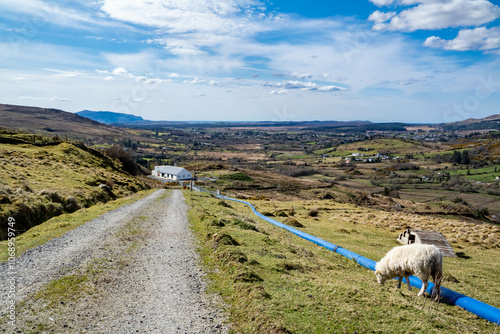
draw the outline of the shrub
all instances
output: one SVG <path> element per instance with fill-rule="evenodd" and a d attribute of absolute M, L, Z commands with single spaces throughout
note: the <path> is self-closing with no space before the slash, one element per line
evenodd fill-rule
<path fill-rule="evenodd" d="M 478 219 L 483 219 L 489 216 L 489 210 L 487 208 L 483 208 L 481 209 L 477 209 L 472 212 L 474 217 Z"/>
<path fill-rule="evenodd" d="M 12 202 L 8 195 L 0 195 L 0 204 L 11 204 Z"/>
<path fill-rule="evenodd" d="M 393 165 L 392 169 L 393 168 L 395 170 L 401 170 L 399 171 L 406 170 L 419 170 L 419 168 L 418 166 L 411 163 L 400 163 Z"/>
<path fill-rule="evenodd" d="M 242 252 L 234 247 L 231 247 L 221 252 L 217 252 L 217 257 L 226 262 L 236 262 L 243 263 L 248 261 L 248 259 L 246 255 Z"/>
<path fill-rule="evenodd" d="M 301 168 L 296 170 L 295 170 L 290 173 L 290 176 L 293 177 L 309 176 L 311 175 L 320 174 L 320 172 L 318 170 L 310 168 Z"/>
<path fill-rule="evenodd" d="M 308 215 L 308 216 L 313 217 L 317 217 L 319 213 L 319 209 L 317 208 L 313 208 L 309 210 Z"/>
<path fill-rule="evenodd" d="M 336 181 L 344 181 L 348 178 L 344 175 L 339 175 L 336 177 Z"/>
<path fill-rule="evenodd" d="M 231 208 L 231 205 L 226 202 L 221 200 L 222 201 L 220 201 L 216 204 L 223 207 Z"/>
<path fill-rule="evenodd" d="M 220 178 L 227 180 L 237 181 L 250 182 L 254 181 L 253 178 L 252 178 L 246 174 L 239 172 L 240 173 L 235 173 L 224 175 Z"/>
<path fill-rule="evenodd" d="M 215 247 L 217 248 L 220 246 L 238 246 L 239 244 L 232 236 L 226 233 L 222 233 L 215 238 Z"/>
<path fill-rule="evenodd" d="M 297 219 L 290 217 L 284 220 L 284 224 L 294 227 L 301 228 L 305 227 L 304 226 L 304 225 L 297 221 Z"/>
<path fill-rule="evenodd" d="M 122 147 L 118 145 L 114 145 L 105 150 L 106 155 L 112 158 L 118 159 L 123 165 L 123 170 L 127 172 L 132 175 L 138 175 L 139 170 L 135 161 L 128 151 L 127 151 Z"/>
<path fill-rule="evenodd" d="M 252 224 L 246 222 L 239 219 L 234 219 L 233 221 L 234 225 L 235 225 L 242 229 L 249 230 L 258 231 L 256 227 Z"/>
<path fill-rule="evenodd" d="M 71 196 L 72 197 L 67 198 L 66 201 L 65 206 L 65 210 L 69 213 L 75 212 L 76 211 L 80 209 L 81 207 L 76 198 Z"/>
<path fill-rule="evenodd" d="M 65 200 L 58 192 L 49 190 L 42 190 L 39 194 L 40 196 L 44 196 L 52 202 L 59 203 L 63 203 L 67 202 Z"/>
<path fill-rule="evenodd" d="M 264 280 L 263 279 L 255 273 L 251 271 L 245 271 L 236 275 L 234 279 L 235 282 L 249 282 L 247 283 L 261 282 Z"/>

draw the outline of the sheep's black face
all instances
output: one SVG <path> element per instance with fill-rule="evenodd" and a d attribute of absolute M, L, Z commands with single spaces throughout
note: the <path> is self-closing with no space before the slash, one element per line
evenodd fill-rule
<path fill-rule="evenodd" d="M 386 279 L 382 274 L 377 271 L 376 270 L 375 274 L 377 278 L 378 283 L 380 284 L 384 284 L 386 280 Z"/>

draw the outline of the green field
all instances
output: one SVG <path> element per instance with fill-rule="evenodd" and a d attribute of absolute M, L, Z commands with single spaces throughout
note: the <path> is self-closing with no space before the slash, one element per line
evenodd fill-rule
<path fill-rule="evenodd" d="M 436 333 L 448 332 L 473 333 L 494 332 L 494 325 L 459 308 L 441 303 L 436 305 L 425 298 L 418 298 L 416 288 L 411 292 L 395 289 L 396 281 L 388 282 L 383 286 L 378 285 L 372 272 L 341 256 L 313 244 L 259 219 L 244 205 L 228 201 L 224 202 L 201 193 L 190 193 L 185 195 L 191 205 L 190 218 L 198 240 L 203 262 L 208 270 L 211 283 L 210 290 L 220 294 L 228 305 L 233 331 L 239 333 Z M 388 250 L 397 245 L 393 232 L 387 230 L 336 219 L 332 220 L 320 213 L 320 218 L 309 217 L 308 212 L 314 204 L 320 206 L 324 203 L 316 201 L 310 204 L 302 202 L 287 203 L 259 202 L 265 207 L 294 214 L 288 218 L 275 218 L 286 223 L 294 219 L 304 226 L 302 230 L 374 260 L 380 259 Z M 496 260 L 500 254 L 499 248 L 486 249 L 478 247 L 456 244 L 455 248 L 465 253 L 467 258 L 445 258 L 445 286 L 498 307 L 498 295 L 500 268 Z M 336 204 L 327 210 L 360 210 L 346 204 Z"/>
<path fill-rule="evenodd" d="M 451 170 L 449 171 L 450 175 L 460 175 L 465 177 L 471 180 L 478 181 L 486 183 L 499 182 L 499 181 L 494 179 L 500 175 L 500 165 L 492 165 L 494 166 L 482 167 L 484 168 L 471 169 Z"/>

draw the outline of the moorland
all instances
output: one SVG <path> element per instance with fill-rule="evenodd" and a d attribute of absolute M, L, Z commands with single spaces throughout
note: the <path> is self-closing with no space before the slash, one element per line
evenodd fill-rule
<path fill-rule="evenodd" d="M 195 185 L 208 193 L 185 192 L 202 259 L 211 279 L 211 291 L 218 293 L 228 305 L 229 318 L 237 332 L 296 333 L 326 332 L 442 332 L 446 329 L 455 332 L 493 332 L 494 325 L 446 304 L 433 305 L 405 291 L 395 293 L 392 286 L 380 288 L 370 273 L 356 265 L 258 220 L 246 207 L 211 197 L 210 193 L 218 190 L 230 197 L 247 200 L 265 215 L 375 260 L 397 244 L 396 237 L 407 228 L 438 231 L 446 236 L 458 257 L 445 259 L 445 286 L 498 307 L 500 268 L 496 260 L 500 254 L 500 147 L 499 116 L 446 124 L 421 124 L 350 122 L 165 123 L 97 125 L 88 123 L 100 132 L 81 129 L 89 120 L 76 115 L 60 117 L 60 111 L 31 109 L 53 126 L 35 127 L 24 114 L 22 122 L 15 121 L 16 112 L 8 111 L 9 123 L 0 135 L 1 215 L 14 215 L 19 207 L 30 216 L 35 212 L 51 213 L 36 223 L 60 214 L 75 215 L 99 202 L 106 202 L 151 187 L 180 188 L 178 183 L 157 184 L 144 177 L 154 166 L 166 164 L 185 167 L 196 175 Z"/>

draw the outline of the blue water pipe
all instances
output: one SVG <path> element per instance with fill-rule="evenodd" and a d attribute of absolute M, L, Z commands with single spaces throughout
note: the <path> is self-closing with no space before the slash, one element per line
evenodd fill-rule
<path fill-rule="evenodd" d="M 292 233 L 298 236 L 355 261 L 362 266 L 374 271 L 376 262 L 346 249 L 306 233 L 270 218 L 257 211 L 253 205 L 245 201 L 231 198 L 221 195 L 217 195 L 218 198 L 242 203 L 249 206 L 256 215 L 262 219 L 274 225 L 287 230 Z M 480 301 L 444 287 L 441 287 L 441 297 L 450 304 L 458 306 L 487 320 L 497 325 L 500 325 L 500 309 Z M 423 282 L 417 277 L 411 276 L 409 278 L 411 286 L 421 289 Z M 433 282 L 429 282 L 427 292 L 431 294 L 434 286 Z M 406 279 L 402 280 L 406 283 Z"/>

